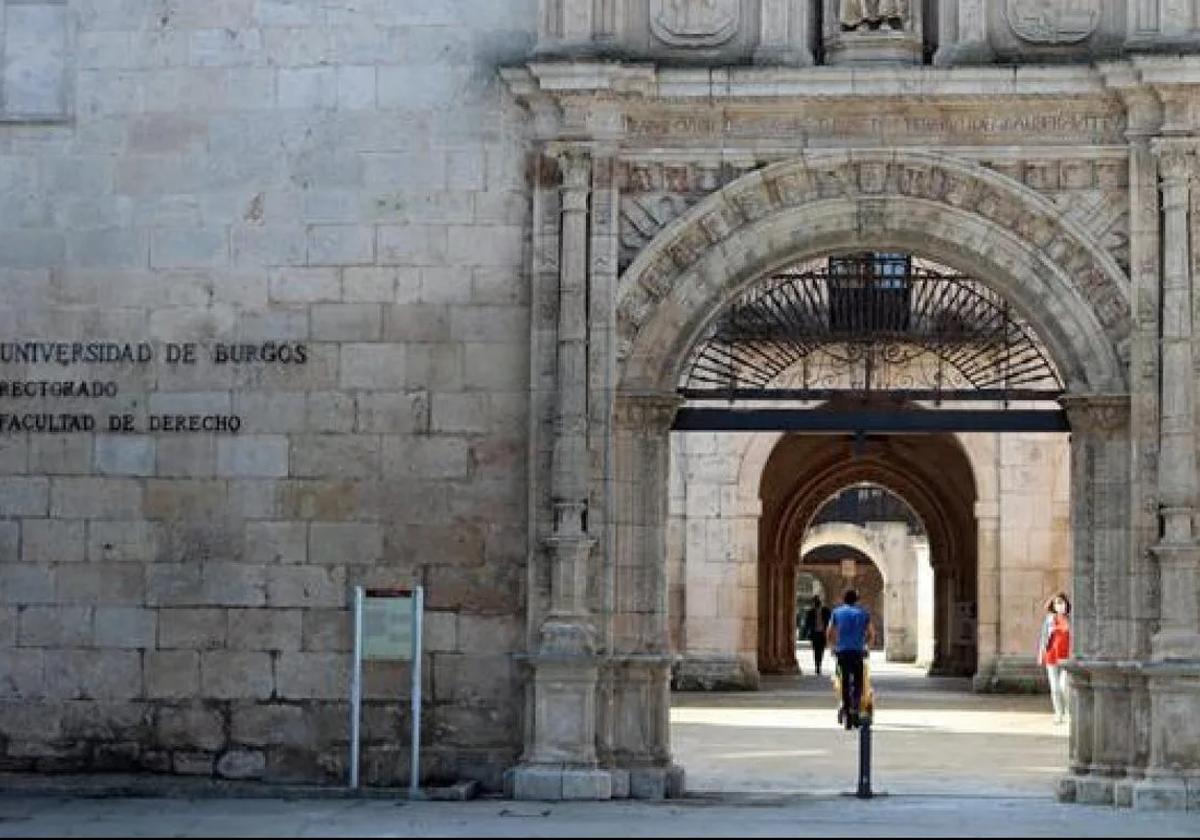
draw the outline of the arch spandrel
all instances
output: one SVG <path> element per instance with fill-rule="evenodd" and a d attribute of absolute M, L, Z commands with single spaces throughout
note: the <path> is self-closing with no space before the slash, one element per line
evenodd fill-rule
<path fill-rule="evenodd" d="M 1128 281 L 1117 262 L 1076 223 L 1065 217 L 1048 200 L 1010 178 L 977 165 L 930 153 L 841 151 L 810 154 L 751 173 L 713 195 L 665 228 L 628 269 L 619 286 L 617 308 L 623 387 L 665 391 L 675 388 L 685 357 L 708 322 L 747 284 L 798 260 L 855 249 L 905 250 L 940 262 L 984 282 L 1006 297 L 1032 326 L 1044 342 L 1071 391 L 1121 392 L 1127 380 L 1121 355 L 1132 329 Z"/>

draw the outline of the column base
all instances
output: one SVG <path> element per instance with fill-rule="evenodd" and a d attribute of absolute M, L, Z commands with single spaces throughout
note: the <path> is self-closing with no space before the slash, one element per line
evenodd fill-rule
<path fill-rule="evenodd" d="M 516 800 L 555 801 L 605 801 L 613 798 L 613 773 L 603 769 L 582 769 L 543 765 L 524 765 L 513 768 L 506 772 L 504 781 L 505 795 Z"/>
<path fill-rule="evenodd" d="M 615 799 L 633 799 L 654 801 L 682 798 L 685 791 L 685 771 L 680 766 L 620 768 L 575 768 L 547 765 L 522 765 L 509 769 L 504 775 L 504 795 L 513 800 L 558 802 L 563 801 L 605 801 Z"/>
<path fill-rule="evenodd" d="M 682 798 L 685 790 L 685 773 L 683 768 L 676 765 L 671 765 L 666 767 L 638 768 L 614 772 L 627 772 L 629 777 L 629 798 L 653 801 Z"/>
<path fill-rule="evenodd" d="M 972 679 L 972 690 L 976 693 L 1017 694 L 1039 694 L 1048 692 L 1049 684 L 1045 669 L 1029 659 L 1009 659 L 999 658 L 985 664 L 981 663 L 980 669 Z"/>
<path fill-rule="evenodd" d="M 798 67 L 810 66 L 814 63 L 812 55 L 808 50 L 787 46 L 767 46 L 757 48 L 753 55 L 753 64 L 763 66 L 775 66 Z"/>
<path fill-rule="evenodd" d="M 671 690 L 682 691 L 718 692 L 723 691 L 757 691 L 760 686 L 760 677 L 754 663 L 737 656 L 697 656 L 685 655 L 672 667 Z"/>
<path fill-rule="evenodd" d="M 1200 774 L 1171 774 L 1155 773 L 1132 787 L 1131 805 L 1135 810 L 1152 811 L 1177 811 L 1200 810 Z"/>
<path fill-rule="evenodd" d="M 874 31 L 852 32 L 847 33 L 841 32 L 826 41 L 827 63 L 834 66 L 851 64 L 918 65 L 922 63 L 923 45 L 921 39 L 913 33 L 881 29 Z"/>

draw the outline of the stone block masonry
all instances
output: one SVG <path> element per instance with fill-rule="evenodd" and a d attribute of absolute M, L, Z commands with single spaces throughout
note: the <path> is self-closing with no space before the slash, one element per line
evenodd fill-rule
<path fill-rule="evenodd" d="M 339 784 L 345 778 L 351 593 L 355 585 L 428 586 L 426 779 L 475 779 L 494 791 L 521 750 L 521 689 L 508 675 L 522 643 L 525 504 L 496 454 L 525 451 L 528 362 L 526 119 L 494 80 L 497 64 L 523 59 L 536 40 L 538 2 L 365 3 L 342 0 L 238 0 L 217 3 L 101 2 L 41 3 L 30 0 L 0 30 L 0 221 L 0 640 L 0 770 L 132 771 Z M 395 667 L 369 665 L 363 772 L 367 785 L 407 782 L 407 678 Z M 31 31 L 55 47 L 44 61 L 29 49 Z"/>

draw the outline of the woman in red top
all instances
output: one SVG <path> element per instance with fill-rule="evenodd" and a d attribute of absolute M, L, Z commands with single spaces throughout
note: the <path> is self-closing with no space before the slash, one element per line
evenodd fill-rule
<path fill-rule="evenodd" d="M 1047 613 L 1042 629 L 1039 647 L 1039 664 L 1046 666 L 1048 675 L 1055 716 L 1055 723 L 1062 723 L 1067 709 L 1068 685 L 1068 675 L 1061 665 L 1070 658 L 1070 603 L 1065 593 L 1060 592 L 1051 598 L 1046 605 Z"/>

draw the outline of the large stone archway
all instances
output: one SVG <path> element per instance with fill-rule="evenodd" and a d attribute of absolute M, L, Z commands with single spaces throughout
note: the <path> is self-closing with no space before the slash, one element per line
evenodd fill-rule
<path fill-rule="evenodd" d="M 1121 613 L 1121 595 L 1106 585 L 1101 602 L 1093 595 L 1099 569 L 1127 589 L 1129 504 L 1126 374 L 1120 358 L 1132 327 L 1126 279 L 1110 256 L 1033 192 L 1002 176 L 952 159 L 924 154 L 837 152 L 776 165 L 741 179 L 708 199 L 665 229 L 620 280 L 616 298 L 617 385 L 614 391 L 614 513 L 639 513 L 609 521 L 619 563 L 630 562 L 629 581 L 660 581 L 666 539 L 661 519 L 654 519 L 665 498 L 667 434 L 677 401 L 673 391 L 685 358 L 702 329 L 740 289 L 778 267 L 808 257 L 865 247 L 914 252 L 973 275 L 1002 293 L 1040 333 L 1073 395 L 1066 401 L 1074 432 L 1076 507 L 1076 582 L 1081 653 L 1117 659 L 1127 654 L 1118 644 L 1103 645 L 1096 631 L 1099 612 Z M 617 650 L 630 654 L 664 650 L 665 644 L 645 631 L 656 622 L 652 612 L 618 611 L 613 617 Z M 1071 769 L 1085 776 L 1096 746 L 1114 752 L 1107 729 L 1091 725 L 1083 699 L 1074 737 L 1081 755 Z M 624 715 L 663 719 L 668 701 L 665 663 L 655 675 L 652 667 L 637 702 L 650 705 Z M 910 499 L 920 492 L 901 477 L 876 470 L 867 475 Z M 1129 712 L 1132 691 L 1124 684 L 1104 698 Z M 657 755 L 669 755 L 669 746 L 661 744 Z M 935 545 L 951 538 L 931 535 Z"/>
<path fill-rule="evenodd" d="M 951 625 L 955 603 L 977 603 L 977 537 L 974 512 L 977 491 L 970 464 L 953 436 L 874 438 L 862 443 L 846 437 L 789 436 L 778 445 L 763 474 L 763 515 L 760 526 L 759 590 L 759 669 L 764 673 L 792 673 L 797 670 L 790 605 L 795 602 L 795 558 L 799 556 L 818 508 L 835 493 L 849 486 L 867 483 L 883 487 L 907 502 L 925 525 L 929 538 L 936 583 L 935 610 L 938 615 L 933 671 L 968 676 L 974 672 L 978 653 L 976 645 L 954 645 Z"/>
<path fill-rule="evenodd" d="M 551 603 L 534 669 L 530 748 L 517 778 L 516 795 L 535 795 L 544 779 L 564 790 L 563 766 L 580 768 L 579 784 L 603 797 L 608 778 L 640 795 L 663 795 L 678 787 L 680 772 L 671 766 L 668 722 L 671 661 L 666 564 L 669 431 L 680 402 L 675 389 L 686 357 L 706 325 L 741 289 L 786 264 L 820 255 L 863 249 L 908 251 L 971 275 L 1003 295 L 1039 333 L 1071 392 L 1064 401 L 1073 431 L 1076 625 L 1079 661 L 1128 662 L 1129 638 L 1099 631 L 1128 613 L 1130 600 L 1129 404 L 1124 356 L 1132 327 L 1127 280 L 1110 255 L 1036 193 L 1006 177 L 964 161 L 926 153 L 844 151 L 812 154 L 749 174 L 714 194 L 663 230 L 615 284 L 612 319 L 602 323 L 588 345 L 580 328 L 588 238 L 583 222 L 591 161 L 582 151 L 562 155 L 562 187 L 562 231 L 547 241 L 561 250 L 561 263 L 548 257 L 537 263 L 560 273 L 558 362 L 560 382 L 586 353 L 609 353 L 599 361 L 605 377 L 559 389 L 554 469 Z M 1094 782 L 1093 755 L 1122 756 L 1125 777 L 1136 772 L 1126 733 L 1094 724 L 1099 711 L 1131 714 L 1148 705 L 1127 672 L 1119 680 L 1083 684 L 1073 733 L 1075 777 Z M 590 245 L 612 247 L 612 193 L 592 192 L 597 223 Z M 583 527 L 571 495 L 577 486 L 591 486 Z M 604 570 L 590 589 L 583 572 L 594 549 Z M 910 500 L 902 476 L 873 475 Z M 1110 760 L 1098 785 L 1111 798 L 1114 785 Z M 598 686 L 596 711 L 589 706 L 589 684 Z M 588 416 L 586 439 L 579 436 L 583 411 Z M 612 269 L 604 255 L 592 268 Z"/>
<path fill-rule="evenodd" d="M 673 392 L 681 364 L 705 325 L 744 286 L 792 261 L 864 247 L 911 252 L 940 262 L 991 285 L 1021 313 L 1047 345 L 1072 393 L 1126 393 L 1126 376 L 1119 358 L 1132 330 L 1128 280 L 1110 255 L 1037 193 L 1002 175 L 950 157 L 915 152 L 847 151 L 815 154 L 750 174 L 712 196 L 664 229 L 621 278 L 617 294 L 617 325 L 622 390 Z"/>

